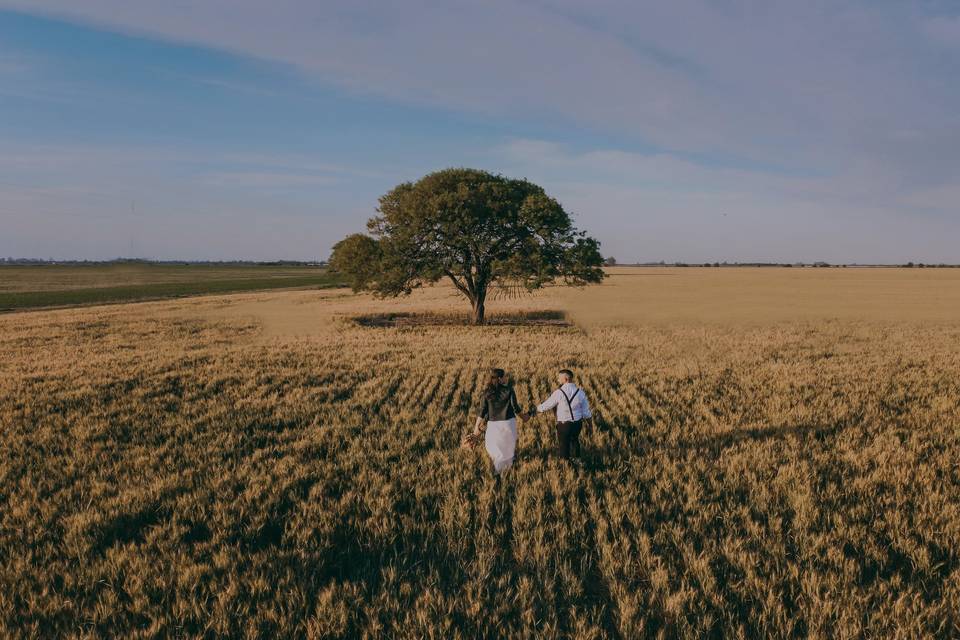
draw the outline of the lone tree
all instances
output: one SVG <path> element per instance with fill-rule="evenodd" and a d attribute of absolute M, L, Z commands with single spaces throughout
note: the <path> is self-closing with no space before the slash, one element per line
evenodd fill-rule
<path fill-rule="evenodd" d="M 354 234 L 336 244 L 330 260 L 331 268 L 346 275 L 355 291 L 368 290 L 383 297 L 409 294 L 415 288 L 447 278 L 470 301 L 475 325 L 484 323 L 486 297 L 494 286 L 510 292 L 531 291 L 556 281 L 575 286 L 601 282 L 604 276 L 598 242 L 577 229 L 561 205 L 533 183 L 471 169 L 447 169 L 427 175 L 416 182 L 400 184 L 379 199 L 378 215 L 367 222 L 370 235 Z"/>

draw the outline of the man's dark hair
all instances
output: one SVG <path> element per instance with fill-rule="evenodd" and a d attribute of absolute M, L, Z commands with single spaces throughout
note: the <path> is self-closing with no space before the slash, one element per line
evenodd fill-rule
<path fill-rule="evenodd" d="M 574 378 L 574 375 L 572 371 L 568 369 L 560 369 L 558 373 L 566 375 L 571 382 Z"/>
<path fill-rule="evenodd" d="M 491 377 L 503 378 L 505 376 L 505 372 L 503 369 L 497 368 L 492 368 L 490 371 Z"/>

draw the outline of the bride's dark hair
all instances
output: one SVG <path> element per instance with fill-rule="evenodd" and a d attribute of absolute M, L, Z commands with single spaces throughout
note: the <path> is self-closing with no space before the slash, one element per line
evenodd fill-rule
<path fill-rule="evenodd" d="M 490 373 L 487 387 L 491 388 L 497 386 L 505 375 L 505 370 L 498 368 L 492 368 L 489 373 Z"/>

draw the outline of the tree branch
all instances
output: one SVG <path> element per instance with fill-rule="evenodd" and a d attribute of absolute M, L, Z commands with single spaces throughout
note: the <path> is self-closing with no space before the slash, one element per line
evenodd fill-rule
<path fill-rule="evenodd" d="M 475 297 L 467 287 L 462 283 L 459 280 L 452 272 L 448 270 L 444 270 L 445 275 L 449 278 L 456 288 L 472 302 L 473 302 Z"/>

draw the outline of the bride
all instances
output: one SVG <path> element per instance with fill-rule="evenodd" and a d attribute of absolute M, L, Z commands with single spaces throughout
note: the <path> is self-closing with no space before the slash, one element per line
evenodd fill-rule
<path fill-rule="evenodd" d="M 513 388 L 506 383 L 505 373 L 503 369 L 496 368 L 491 370 L 487 385 L 482 394 L 477 405 L 477 417 L 473 432 L 467 439 L 468 444 L 475 444 L 479 442 L 481 426 L 486 422 L 485 447 L 493 465 L 495 475 L 499 476 L 511 467 L 514 459 L 517 436 L 517 416 L 522 413 Z"/>

